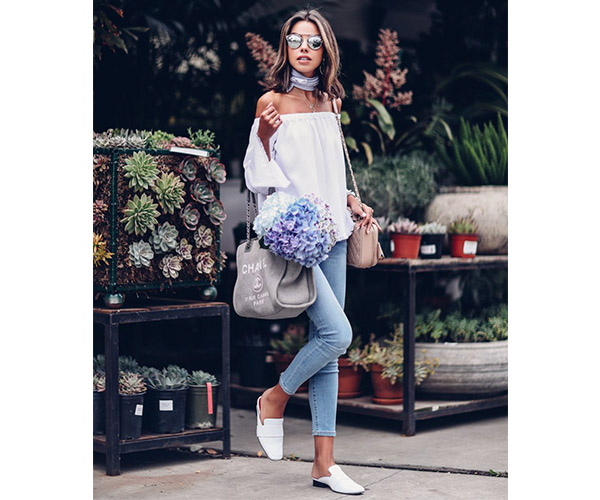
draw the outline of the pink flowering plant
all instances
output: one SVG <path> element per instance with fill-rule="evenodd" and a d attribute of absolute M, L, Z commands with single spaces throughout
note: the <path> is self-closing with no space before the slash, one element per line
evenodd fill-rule
<path fill-rule="evenodd" d="M 267 197 L 261 208 L 259 215 L 255 218 L 254 229 L 259 237 L 262 246 L 287 260 L 295 261 L 306 267 L 312 267 L 327 259 L 330 251 L 336 241 L 335 228 L 329 205 L 313 193 L 310 193 L 298 198 L 284 192 L 276 192 Z"/>

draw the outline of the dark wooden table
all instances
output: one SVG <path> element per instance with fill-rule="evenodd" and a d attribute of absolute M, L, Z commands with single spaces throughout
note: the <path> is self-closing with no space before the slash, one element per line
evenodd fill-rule
<path fill-rule="evenodd" d="M 218 302 L 203 302 L 175 299 L 162 299 L 154 298 L 139 306 L 114 309 L 99 307 L 93 309 L 93 322 L 104 325 L 106 388 L 105 400 L 106 412 L 106 433 L 102 436 L 94 436 L 93 450 L 106 454 L 106 473 L 112 476 L 120 474 L 120 455 L 125 453 L 193 444 L 201 442 L 223 440 L 223 458 L 230 458 L 230 311 L 228 303 Z M 208 429 L 192 429 L 173 434 L 160 434 L 144 433 L 139 439 L 127 440 L 120 440 L 119 427 L 118 361 L 119 355 L 119 328 L 120 324 L 210 317 L 219 316 L 221 320 L 222 352 L 222 373 L 220 383 L 220 397 L 223 409 L 222 420 L 222 427 L 215 427 Z"/>

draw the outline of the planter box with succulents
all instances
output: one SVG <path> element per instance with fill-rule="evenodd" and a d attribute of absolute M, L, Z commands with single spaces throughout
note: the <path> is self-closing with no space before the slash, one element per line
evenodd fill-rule
<path fill-rule="evenodd" d="M 219 199 L 219 185 L 225 181 L 225 167 L 219 160 L 219 148 L 214 146 L 212 133 L 188 130 L 189 137 L 178 137 L 159 131 L 152 133 L 144 131 L 109 130 L 94 137 L 93 179 L 94 187 L 94 291 L 106 291 L 105 302 L 107 306 L 119 306 L 122 302 L 121 292 L 191 286 L 211 286 L 219 283 L 220 273 L 224 266 L 225 255 L 220 249 L 221 224 L 227 216 Z M 190 154 L 173 153 L 172 148 L 183 150 Z"/>

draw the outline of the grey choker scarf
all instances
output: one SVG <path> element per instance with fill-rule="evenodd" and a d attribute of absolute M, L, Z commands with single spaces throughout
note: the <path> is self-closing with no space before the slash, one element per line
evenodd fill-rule
<path fill-rule="evenodd" d="M 292 67 L 291 69 L 290 84 L 287 90 L 288 93 L 295 86 L 302 90 L 309 91 L 313 91 L 317 86 L 319 82 L 319 77 L 320 76 L 316 75 L 310 78 L 305 76 L 294 68 Z"/>

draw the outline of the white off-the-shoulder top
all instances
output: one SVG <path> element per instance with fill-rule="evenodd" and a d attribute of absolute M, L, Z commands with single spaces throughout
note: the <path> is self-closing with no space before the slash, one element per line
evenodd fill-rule
<path fill-rule="evenodd" d="M 258 136 L 259 117 L 255 117 L 250 133 L 248 146 L 243 163 L 247 188 L 257 194 L 258 208 L 259 212 L 271 187 L 298 197 L 308 193 L 314 193 L 319 196 L 330 206 L 333 220 L 336 226 L 336 240 L 341 241 L 347 239 L 352 232 L 354 225 L 350 212 L 347 208 L 347 195 L 344 153 L 335 113 L 330 111 L 309 113 L 293 113 L 280 115 L 282 123 L 270 139 L 269 143 L 271 160 L 268 160 L 264 147 Z"/>

